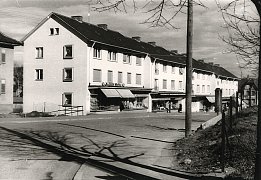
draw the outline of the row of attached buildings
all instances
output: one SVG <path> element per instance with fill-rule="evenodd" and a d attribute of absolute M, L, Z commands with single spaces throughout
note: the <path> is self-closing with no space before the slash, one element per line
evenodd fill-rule
<path fill-rule="evenodd" d="M 171 104 L 171 108 L 174 109 L 181 105 L 185 107 L 186 65 L 186 59 L 185 55 L 179 54 L 175 51 L 169 51 L 161 47 L 157 46 L 155 42 L 143 42 L 139 36 L 130 38 L 108 28 L 106 24 L 95 25 L 84 22 L 81 16 L 77 16 L 67 17 L 56 13 L 52 13 L 22 39 L 24 50 L 24 62 L 23 109 L 25 113 L 33 111 L 57 112 L 58 113 L 65 108 L 81 107 L 84 114 L 94 111 L 101 111 L 108 110 L 117 111 L 129 109 L 145 109 L 149 112 L 162 109 L 164 108 L 167 101 Z M 238 78 L 217 64 L 207 63 L 202 60 L 193 60 L 193 72 L 192 87 L 193 85 L 192 111 L 199 111 L 203 109 L 209 109 L 213 108 L 215 97 L 215 89 L 218 88 L 222 89 L 223 98 L 231 96 L 237 91 L 238 85 Z"/>

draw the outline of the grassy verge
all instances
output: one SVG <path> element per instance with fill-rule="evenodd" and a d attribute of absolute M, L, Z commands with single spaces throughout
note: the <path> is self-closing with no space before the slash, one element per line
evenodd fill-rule
<path fill-rule="evenodd" d="M 239 179 L 252 179 L 254 172 L 254 164 L 256 144 L 256 135 L 257 113 L 257 107 L 253 107 L 243 110 L 239 115 L 239 117 L 234 123 L 232 130 L 229 126 L 228 119 L 226 119 L 227 135 L 226 152 L 225 156 L 226 160 L 225 165 L 226 168 L 233 169 L 233 173 L 231 174 L 229 178 L 233 177 Z M 218 122 L 217 124 L 204 130 L 199 130 L 194 134 L 188 138 L 184 138 L 176 142 L 173 147 L 174 151 L 175 161 L 178 162 L 178 166 L 184 170 L 196 173 L 201 173 L 220 172 L 221 166 L 221 122 Z"/>

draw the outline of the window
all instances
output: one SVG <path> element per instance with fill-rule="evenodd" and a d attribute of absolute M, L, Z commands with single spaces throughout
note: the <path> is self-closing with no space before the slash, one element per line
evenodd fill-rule
<path fill-rule="evenodd" d="M 3 79 L 1 81 L 1 94 L 5 94 L 6 92 L 6 81 L 7 80 Z"/>
<path fill-rule="evenodd" d="M 59 28 L 50 28 L 50 35 L 59 35 Z"/>
<path fill-rule="evenodd" d="M 155 74 L 157 74 L 158 76 L 159 72 L 159 63 L 156 63 L 155 66 Z"/>
<path fill-rule="evenodd" d="M 36 80 L 42 81 L 43 79 L 43 69 L 36 69 Z"/>
<path fill-rule="evenodd" d="M 197 73 L 197 79 L 200 79 L 200 75 L 201 74 Z"/>
<path fill-rule="evenodd" d="M 179 68 L 179 75 L 183 75 L 184 72 L 184 68 Z"/>
<path fill-rule="evenodd" d="M 163 72 L 167 72 L 167 65 L 164 64 L 163 67 Z"/>
<path fill-rule="evenodd" d="M 56 35 L 59 35 L 59 28 L 55 28 L 55 31 Z"/>
<path fill-rule="evenodd" d="M 64 49 L 64 59 L 72 59 L 73 57 L 73 46 L 71 45 L 65 45 L 63 49 Z"/>
<path fill-rule="evenodd" d="M 207 85 L 207 93 L 210 93 L 210 85 Z"/>
<path fill-rule="evenodd" d="M 73 78 L 73 69 L 71 68 L 64 68 L 63 71 L 63 81 L 66 82 L 72 82 Z"/>
<path fill-rule="evenodd" d="M 36 58 L 38 59 L 42 59 L 43 57 L 43 47 L 36 47 Z"/>
<path fill-rule="evenodd" d="M 175 80 L 171 80 L 171 90 L 175 90 Z"/>
<path fill-rule="evenodd" d="M 131 84 L 131 73 L 127 73 L 127 84 Z"/>
<path fill-rule="evenodd" d="M 6 63 L 6 53 L 5 49 L 2 49 L 1 52 L 1 63 L 4 63 L 2 64 Z"/>
<path fill-rule="evenodd" d="M 157 90 L 159 89 L 158 83 L 158 79 L 155 79 L 154 82 L 154 89 Z"/>
<path fill-rule="evenodd" d="M 101 70 L 99 69 L 93 69 L 93 82 L 101 82 Z"/>
<path fill-rule="evenodd" d="M 136 57 L 136 64 L 137 66 L 141 66 L 141 58 L 140 57 Z"/>
<path fill-rule="evenodd" d="M 122 78 L 123 80 L 123 73 L 119 71 L 118 74 L 118 83 L 122 83 L 123 82 Z"/>
<path fill-rule="evenodd" d="M 167 80 L 165 79 L 163 79 L 163 89 L 167 89 Z"/>
<path fill-rule="evenodd" d="M 108 60 L 111 61 L 117 61 L 117 53 L 115 52 L 108 51 Z"/>
<path fill-rule="evenodd" d="M 202 93 L 205 93 L 205 85 L 202 85 Z"/>
<path fill-rule="evenodd" d="M 64 106 L 72 106 L 72 93 L 64 93 L 62 96 L 63 107 Z"/>
<path fill-rule="evenodd" d="M 205 75 L 203 73 L 202 78 L 204 81 L 205 79 Z"/>
<path fill-rule="evenodd" d="M 175 74 L 175 68 L 176 67 L 172 66 L 172 73 Z"/>
<path fill-rule="evenodd" d="M 109 82 L 113 82 L 113 71 L 109 70 L 108 71 L 108 77 L 107 81 Z"/>
<path fill-rule="evenodd" d="M 96 48 L 94 48 L 93 51 L 93 57 L 99 59 L 101 59 L 101 50 Z"/>
<path fill-rule="evenodd" d="M 182 90 L 183 85 L 182 81 L 179 81 L 179 90 Z"/>
<path fill-rule="evenodd" d="M 197 85 L 197 87 L 196 92 L 199 93 L 200 93 L 200 85 Z"/>
<path fill-rule="evenodd" d="M 54 35 L 54 28 L 50 28 L 50 35 Z"/>
<path fill-rule="evenodd" d="M 130 56 L 126 54 L 123 54 L 123 62 L 126 63 L 131 64 Z"/>
<path fill-rule="evenodd" d="M 141 85 L 141 74 L 136 74 L 136 83 L 137 85 Z"/>

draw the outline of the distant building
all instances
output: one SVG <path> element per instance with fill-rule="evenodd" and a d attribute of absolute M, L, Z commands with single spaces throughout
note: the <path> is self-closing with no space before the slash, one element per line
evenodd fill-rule
<path fill-rule="evenodd" d="M 249 107 L 254 106 L 258 104 L 258 83 L 257 79 L 249 78 L 244 78 L 239 81 L 238 91 L 239 93 L 239 97 L 241 101 L 241 103 L 240 103 L 242 108 L 247 107 Z"/>
<path fill-rule="evenodd" d="M 144 109 L 149 112 L 164 109 L 166 101 L 169 101 L 173 109 L 177 108 L 181 104 L 185 108 L 186 64 L 186 57 L 174 51 L 169 51 L 161 47 L 157 46 L 155 42 L 143 42 L 140 37 L 136 36 L 131 38 L 124 36 L 118 32 L 110 30 L 106 24 L 95 25 L 84 22 L 81 16 L 67 17 L 56 13 L 52 13 L 36 27 L 24 37 L 24 86 L 23 90 L 24 106 L 24 112 L 36 111 L 57 112 L 66 109 L 70 110 L 75 107 L 82 106 L 85 115 L 91 111 L 110 110 L 119 111 L 128 109 Z M 214 92 L 216 87 L 228 89 L 225 96 L 231 95 L 237 90 L 237 78 L 222 67 L 211 65 L 210 64 L 193 60 L 193 88 L 194 94 L 193 111 L 198 111 L 203 108 L 205 101 L 213 103 Z"/>
<path fill-rule="evenodd" d="M 21 43 L 7 36 L 0 32 L 0 113 L 8 113 L 13 112 L 13 87 L 14 57 L 14 46 L 18 46 L 22 44 Z"/>

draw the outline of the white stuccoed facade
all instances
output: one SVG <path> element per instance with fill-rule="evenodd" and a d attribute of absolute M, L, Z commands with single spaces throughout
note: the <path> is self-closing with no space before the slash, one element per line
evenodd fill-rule
<path fill-rule="evenodd" d="M 117 52 L 117 56 L 116 61 L 108 61 L 108 50 L 100 48 L 101 56 L 98 58 L 94 56 L 94 51 L 97 47 L 95 41 L 88 44 L 67 29 L 52 18 L 48 17 L 26 37 L 24 41 L 24 87 L 23 91 L 24 101 L 24 114 L 32 111 L 47 112 L 58 111 L 64 103 L 64 94 L 71 94 L 72 98 L 71 106 L 83 106 L 83 114 L 89 114 L 93 105 L 91 104 L 99 94 L 99 90 L 106 88 L 102 86 L 108 82 L 108 70 L 112 75 L 112 83 L 118 83 L 118 73 L 122 72 L 122 88 L 131 90 L 134 94 L 136 101 L 139 96 L 143 97 L 143 105 L 146 106 L 148 112 L 152 111 L 155 102 L 161 101 L 161 105 L 168 99 L 183 106 L 183 112 L 185 107 L 186 71 L 185 64 L 181 64 L 160 59 L 151 58 L 149 54 L 144 53 L 140 58 L 141 62 L 140 66 L 136 64 L 137 55 L 133 52 L 130 56 L 130 63 L 123 62 L 123 54 L 122 50 Z M 235 78 L 223 77 L 217 75 L 212 72 L 206 72 L 203 70 L 194 70 L 192 82 L 193 86 L 193 95 L 195 100 L 192 104 L 192 111 L 200 111 L 203 107 L 203 100 L 196 97 L 214 97 L 216 88 L 223 88 L 223 96 L 226 97 L 233 95 L 237 89 L 237 81 Z M 65 67 L 66 68 L 72 69 L 72 81 L 66 82 L 63 81 Z M 64 46 L 72 45 L 72 58 L 64 59 Z M 101 81 L 94 81 L 94 70 L 100 70 L 101 74 Z M 43 58 L 37 58 L 37 48 L 43 48 Z M 36 70 L 43 70 L 42 80 L 37 80 Z M 59 35 L 50 35 L 50 29 L 59 28 Z M 127 83 L 127 73 L 131 74 L 131 83 Z M 140 83 L 135 82 L 138 74 L 141 78 Z M 105 87 L 109 89 L 114 87 Z"/>

